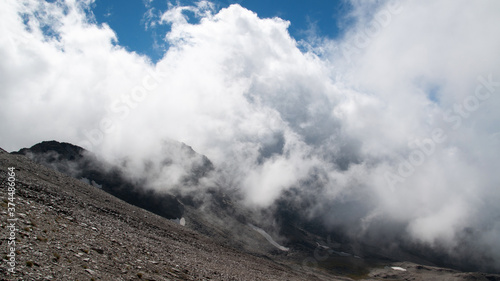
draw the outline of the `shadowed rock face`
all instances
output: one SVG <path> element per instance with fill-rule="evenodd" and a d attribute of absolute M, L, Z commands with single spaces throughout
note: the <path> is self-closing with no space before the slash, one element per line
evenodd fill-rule
<path fill-rule="evenodd" d="M 24 148 L 11 154 L 19 154 L 24 155 L 36 162 L 52 168 L 60 172 L 78 179 L 85 179 L 98 185 L 105 191 L 131 204 L 147 210 L 169 219 L 181 218 L 184 211 L 184 207 L 175 196 L 163 193 L 161 194 L 154 191 L 145 189 L 138 183 L 133 182 L 125 176 L 120 168 L 103 162 L 83 148 L 67 143 L 62 143 L 55 141 L 45 141 L 28 148 Z"/>
<path fill-rule="evenodd" d="M 30 148 L 23 148 L 16 152 L 12 152 L 12 154 L 19 154 L 26 155 L 30 153 L 37 155 L 46 155 L 51 157 L 45 157 L 45 160 L 50 163 L 61 160 L 78 161 L 84 158 L 85 149 L 68 143 L 53 141 L 45 141 L 34 145 Z"/>

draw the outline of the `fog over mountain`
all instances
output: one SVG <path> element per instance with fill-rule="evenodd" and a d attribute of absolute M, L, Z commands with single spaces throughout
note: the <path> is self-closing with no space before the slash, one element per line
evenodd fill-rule
<path fill-rule="evenodd" d="M 190 192 L 216 186 L 238 193 L 242 204 L 251 208 L 274 209 L 283 198 L 297 206 L 307 218 L 318 220 L 329 229 L 342 232 L 354 239 L 385 247 L 428 247 L 455 260 L 457 264 L 483 270 L 500 271 L 500 110 L 500 31 L 500 1 L 350 1 L 354 8 L 346 17 L 356 23 L 338 40 L 311 35 L 309 39 L 297 42 L 286 30 L 291 23 L 278 18 L 262 18 L 237 4 L 218 11 L 211 2 L 201 1 L 195 6 L 173 6 L 152 22 L 172 25 L 166 37 L 170 46 L 161 60 L 155 63 L 120 46 L 119 39 L 109 25 L 97 25 L 89 8 L 93 1 L 57 1 L 53 2 L 5 0 L 0 3 L 0 145 L 11 152 L 44 140 L 56 139 L 79 145 L 126 169 L 131 177 L 146 179 L 145 187 L 162 191 L 178 188 L 186 174 L 205 159 L 168 146 L 169 140 L 183 142 L 213 162 L 214 170 L 202 180 L 190 183 L 183 188 Z M 187 21 L 186 11 L 194 13 L 200 22 Z M 165 165 L 165 153 L 170 154 L 172 165 Z"/>

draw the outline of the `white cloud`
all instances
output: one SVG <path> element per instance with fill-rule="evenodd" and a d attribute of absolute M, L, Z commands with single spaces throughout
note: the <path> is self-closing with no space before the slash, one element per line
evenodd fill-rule
<path fill-rule="evenodd" d="M 65 5 L 36 1 L 5 1 L 2 5 L 2 19 L 6 24 L 2 25 L 1 51 L 2 62 L 0 66 L 2 90 L 2 118 L 10 121 L 5 124 L 2 142 L 6 143 L 6 148 L 12 149 L 45 139 L 59 138 L 73 141 L 84 137 L 83 132 L 96 124 L 105 110 L 103 106 L 122 92 L 128 91 L 148 65 L 145 59 L 129 53 L 119 47 L 114 46 L 112 42 L 116 40 L 114 32 L 107 26 L 97 26 L 88 22 L 79 6 L 75 2 Z M 53 36 L 47 36 L 42 30 L 49 25 L 53 31 Z M 46 15 L 42 19 L 39 14 Z M 28 25 L 22 24 L 24 19 Z"/>

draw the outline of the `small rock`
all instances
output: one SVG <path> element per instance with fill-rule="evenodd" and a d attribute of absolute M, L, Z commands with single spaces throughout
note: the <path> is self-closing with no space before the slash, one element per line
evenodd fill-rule
<path fill-rule="evenodd" d="M 104 253 L 104 250 L 102 249 L 97 248 L 93 248 L 91 249 L 97 252 L 97 253 L 102 254 Z"/>
<path fill-rule="evenodd" d="M 95 273 L 95 271 L 90 269 L 85 269 L 85 271 L 92 275 L 96 274 Z"/>

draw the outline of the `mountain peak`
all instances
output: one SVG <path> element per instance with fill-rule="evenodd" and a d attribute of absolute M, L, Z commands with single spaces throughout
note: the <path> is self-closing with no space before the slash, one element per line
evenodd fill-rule
<path fill-rule="evenodd" d="M 29 148 L 23 148 L 16 152 L 12 152 L 12 154 L 21 154 L 25 155 L 28 153 L 44 154 L 54 152 L 58 154 L 61 160 L 77 160 L 81 159 L 86 151 L 84 148 L 68 143 L 55 141 L 54 139 L 50 141 L 43 141 L 40 143 L 36 144 Z"/>

